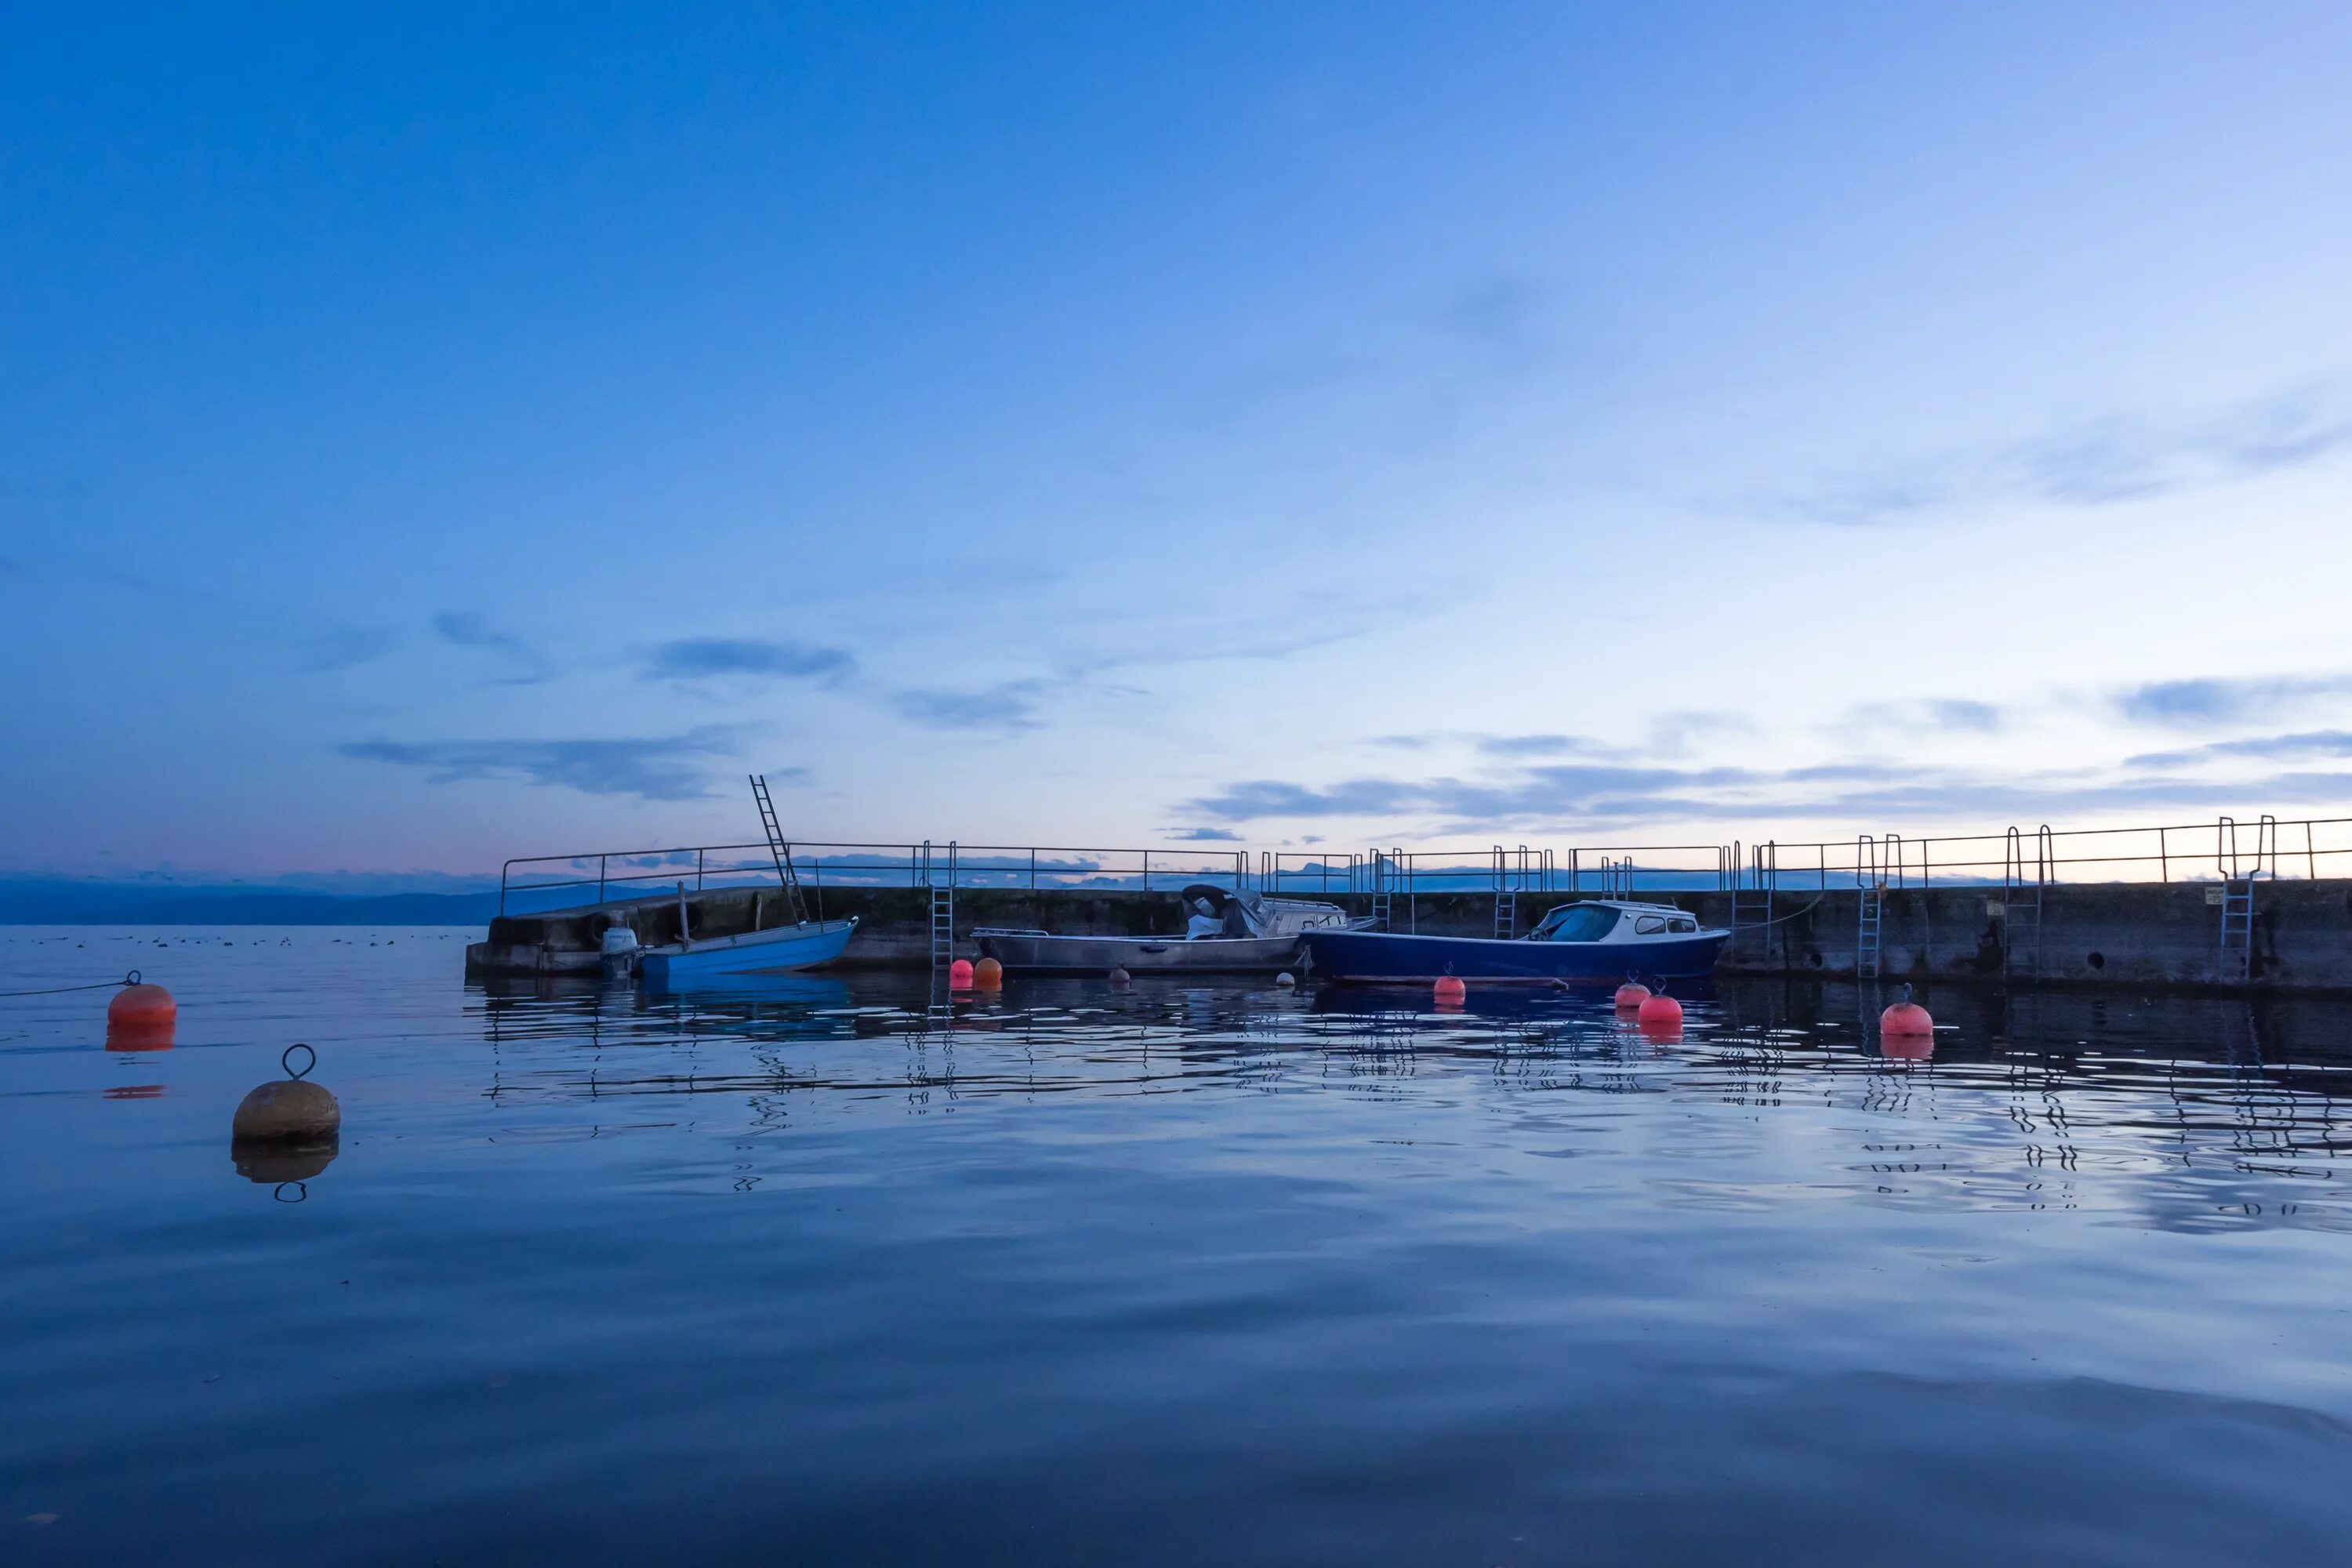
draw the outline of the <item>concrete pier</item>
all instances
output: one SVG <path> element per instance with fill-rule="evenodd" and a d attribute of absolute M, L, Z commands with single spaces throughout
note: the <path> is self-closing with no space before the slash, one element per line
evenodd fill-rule
<path fill-rule="evenodd" d="M 2045 896 L 2037 973 L 2041 983 L 2074 986 L 2228 991 L 2240 985 L 2221 963 L 2220 888 L 2216 883 L 2053 885 Z M 1958 886 L 1887 891 L 1883 907 L 1881 975 L 1892 980 L 2003 981 L 2000 889 Z M 2251 990 L 2352 993 L 2352 880 L 2263 881 L 2256 894 Z M 677 941 L 679 899 L 674 893 L 585 908 L 499 918 L 467 952 L 468 976 L 596 973 L 600 933 L 615 920 L 629 924 L 646 944 Z M 975 925 L 1045 930 L 1068 934 L 1139 935 L 1181 933 L 1184 916 L 1177 892 L 962 889 L 956 894 L 958 955 L 977 953 L 968 933 Z M 1743 929 L 1720 961 L 1724 973 L 1852 977 L 1855 969 L 1860 894 L 1852 888 L 1779 892 L 1769 926 Z M 929 962 L 928 892 L 920 888 L 825 888 L 822 912 L 862 921 L 840 969 L 920 969 Z M 776 890 L 729 888 L 686 893 L 687 917 L 697 938 L 719 937 L 782 922 L 786 916 Z M 1397 901 L 1395 928 L 1450 935 L 1492 935 L 1494 900 L 1486 892 L 1441 892 Z M 1643 893 L 1643 899 L 1689 909 L 1707 926 L 1732 924 L 1730 893 Z M 1531 893 L 1519 896 L 1522 930 L 1549 907 L 1579 895 Z M 2035 958 L 2023 942 L 2009 958 L 2010 983 L 2037 979 Z M 1333 895 L 1328 900 L 1360 914 L 1370 912 L 1369 897 Z"/>

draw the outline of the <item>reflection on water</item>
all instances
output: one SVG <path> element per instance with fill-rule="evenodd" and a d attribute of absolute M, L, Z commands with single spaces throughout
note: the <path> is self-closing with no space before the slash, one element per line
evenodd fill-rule
<path fill-rule="evenodd" d="M 775 976 L 654 998 L 609 984 L 560 982 L 475 991 L 468 1005 L 492 1050 L 488 1097 L 740 1095 L 761 1123 L 782 1123 L 797 1100 L 900 1088 L 917 1103 L 1041 1094 L 1280 1092 L 1435 1082 L 1501 1095 L 1656 1095 L 1763 1109 L 1800 1102 L 1813 1112 L 1854 1110 L 1845 1176 L 1874 1195 L 1970 1206 L 2070 1208 L 2107 1200 L 2175 1228 L 2227 1227 L 2265 1222 L 2332 1228 L 2347 1214 L 2335 1199 L 2341 1095 L 2352 1091 L 2352 1054 L 2339 1048 L 2352 1010 L 2337 1004 L 1952 990 L 1940 996 L 1935 1045 L 1878 1037 L 1874 1022 L 1886 997 L 1871 987 L 1731 983 L 1692 998 L 1685 1028 L 1664 1037 L 1610 1007 L 1607 995 L 1494 990 L 1442 1011 L 1412 994 L 1357 987 L 1287 992 L 1268 985 L 1036 981 L 975 996 L 897 977 Z"/>
<path fill-rule="evenodd" d="M 590 981 L 467 988 L 457 980 L 465 932 L 166 934 L 181 1023 L 171 1052 L 111 1054 L 74 997 L 0 1010 L 0 1504 L 12 1561 L 240 1563 L 301 1554 L 359 1562 L 1870 1563 L 2333 1562 L 2352 1528 L 2352 1376 L 2336 1108 L 2352 1065 L 2352 1007 L 2313 1002 L 1937 992 L 1932 1052 L 1906 1058 L 1875 1034 L 1886 996 L 1843 985 L 1689 987 L 1679 1037 L 1655 1038 L 1597 994 L 1479 992 L 1442 1014 L 1416 992 L 1053 980 L 961 997 L 901 976 L 765 977 L 668 996 Z M 312 1042 L 343 1112 L 331 1157 L 222 1149 L 234 1107 L 295 1039 Z M 71 943 L 0 941 L 0 986 L 68 984 L 128 933 L 83 932 Z"/>

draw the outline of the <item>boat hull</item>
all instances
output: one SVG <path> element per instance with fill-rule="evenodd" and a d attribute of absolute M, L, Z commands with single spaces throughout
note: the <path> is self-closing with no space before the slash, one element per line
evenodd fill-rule
<path fill-rule="evenodd" d="M 640 972 L 650 985 L 669 987 L 724 976 L 785 973 L 814 967 L 838 960 L 855 932 L 858 921 L 854 920 L 814 921 L 678 946 L 675 944 L 644 950 L 639 958 Z"/>
<path fill-rule="evenodd" d="M 1444 976 L 1490 983 L 1543 984 L 1622 981 L 1630 973 L 1666 979 L 1688 979 L 1710 974 L 1730 932 L 1717 931 L 1662 939 L 1584 942 L 1464 938 L 1375 931 L 1310 931 L 1306 936 L 1310 972 L 1317 979 L 1361 984 L 1431 984 Z"/>
<path fill-rule="evenodd" d="M 1245 938 L 1216 938 L 1188 942 L 1181 939 L 1054 936 L 1041 933 L 984 931 L 974 933 L 982 956 L 994 958 L 1010 973 L 1101 975 L 1117 967 L 1134 974 L 1171 973 L 1193 974 L 1272 973 L 1293 967 L 1299 962 L 1300 938 L 1295 935 Z"/>

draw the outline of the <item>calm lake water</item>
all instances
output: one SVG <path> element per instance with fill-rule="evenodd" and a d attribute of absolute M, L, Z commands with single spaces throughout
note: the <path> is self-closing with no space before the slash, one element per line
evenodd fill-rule
<path fill-rule="evenodd" d="M 1942 992 L 1932 1062 L 1882 1059 L 1854 988 L 1730 984 L 1692 1003 L 1680 1041 L 1646 1040 L 1591 997 L 1481 995 L 1448 1015 L 1409 994 L 1054 981 L 951 1007 L 908 977 L 799 979 L 679 1001 L 593 985 L 487 990 L 460 981 L 464 931 L 0 930 L 0 990 L 144 972 L 181 998 L 176 1047 L 138 1055 L 100 1049 L 106 992 L 0 1000 L 0 1536 L 8 1562 L 53 1563 L 2277 1563 L 2343 1561 L 2352 1517 L 2352 1207 L 2344 1199 L 2352 1007 Z M 231 1111 L 300 1039 L 345 1113 L 339 1157 L 299 1185 L 249 1182 L 230 1159 Z"/>

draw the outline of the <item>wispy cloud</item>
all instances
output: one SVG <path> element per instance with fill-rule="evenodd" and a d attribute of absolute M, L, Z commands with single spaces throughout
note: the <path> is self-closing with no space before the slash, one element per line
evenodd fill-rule
<path fill-rule="evenodd" d="M 541 683 L 551 678 L 551 664 L 540 651 L 519 637 L 492 628 L 484 616 L 475 612 L 443 612 L 433 617 L 433 628 L 442 639 L 455 646 L 493 654 L 505 665 L 507 672 L 495 682 L 501 685 L 526 685 Z"/>
<path fill-rule="evenodd" d="M 686 638 L 662 643 L 649 651 L 641 672 L 646 679 L 684 681 L 731 675 L 838 681 L 856 671 L 857 660 L 845 649 L 779 640 L 730 638 Z"/>
<path fill-rule="evenodd" d="M 2201 763 L 2247 758 L 2273 761 L 2352 756 L 2352 731 L 2331 730 L 2256 737 L 2215 742 L 2182 750 L 2138 754 L 2126 759 L 2126 766 L 2137 768 L 2175 768 Z"/>
<path fill-rule="evenodd" d="M 1595 743 L 1580 737 L 1563 733 L 1538 733 L 1516 735 L 1490 735 L 1480 737 L 1475 743 L 1478 752 L 1491 756 L 1516 757 L 1573 754 L 1596 750 Z"/>
<path fill-rule="evenodd" d="M 2210 809 L 2352 800 L 2352 773 L 2293 771 L 2240 779 L 2096 769 L 2010 774 L 1865 759 L 1784 769 L 1620 767 L 1573 765 L 1527 768 L 1491 779 L 1361 777 L 1322 786 L 1278 780 L 1247 780 L 1181 805 L 1179 810 L 1234 824 L 1349 818 L 1392 823 L 1400 832 L 1475 833 L 1527 829 L 1552 832 L 1614 831 L 1645 823 L 1824 819 L 1846 826 L 1917 821 L 1995 824 L 2124 810 Z"/>
<path fill-rule="evenodd" d="M 714 794 L 708 773 L 697 760 L 737 754 L 739 731 L 734 727 L 713 725 L 667 737 L 539 740 L 517 739 L 418 742 L 373 740 L 343 743 L 335 750 L 343 756 L 425 770 L 431 784 L 507 777 L 537 784 L 562 786 L 593 795 L 669 800 L 705 798 Z M 771 771 L 771 782 L 792 782 L 805 777 L 805 769 Z"/>
<path fill-rule="evenodd" d="M 2244 678 L 2220 678 L 2167 680 L 2134 687 L 2114 696 L 2115 708 L 2124 718 L 2137 722 L 2171 726 L 2192 727 L 2249 721 L 2311 700 L 2352 695 L 2352 673 L 2316 673 Z"/>
<path fill-rule="evenodd" d="M 1231 830 L 1213 827 L 1194 826 L 1180 828 L 1162 828 L 1162 837 L 1181 842 L 1202 842 L 1236 843 L 1242 841 L 1242 836 Z"/>
<path fill-rule="evenodd" d="M 1893 525 L 1963 506 L 2014 500 L 2072 507 L 2098 507 L 2249 479 L 2352 452 L 2352 417 L 2342 396 L 2331 389 L 2301 387 L 2185 416 L 2117 415 L 2060 429 L 1985 452 L 1927 459 L 1832 479 L 1767 502 L 1767 510 L 1793 520 L 1843 525 Z"/>
<path fill-rule="evenodd" d="M 299 644 L 299 668 L 305 673 L 327 673 L 355 667 L 381 657 L 394 645 L 394 637 L 381 630 L 352 627 L 336 627 L 303 637 Z"/>
<path fill-rule="evenodd" d="M 1867 703 L 1853 708 L 1832 728 L 1839 731 L 1864 735 L 1893 730 L 1909 732 L 1989 733 L 1998 732 L 2010 720 L 2009 712 L 2000 704 L 1964 699 L 1927 699 L 1916 700 Z"/>
<path fill-rule="evenodd" d="M 1038 700 L 1050 683 L 1032 679 L 1004 682 L 974 690 L 939 689 L 908 689 L 891 694 L 892 707 L 908 721 L 929 728 L 947 730 L 1014 731 L 1039 728 Z"/>

